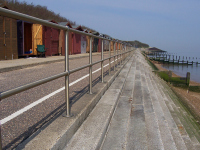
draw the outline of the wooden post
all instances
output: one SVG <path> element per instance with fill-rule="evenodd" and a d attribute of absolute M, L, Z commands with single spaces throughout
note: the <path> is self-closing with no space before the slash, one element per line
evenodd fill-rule
<path fill-rule="evenodd" d="M 189 88 L 190 78 L 190 72 L 187 72 L 186 77 L 186 84 Z"/>

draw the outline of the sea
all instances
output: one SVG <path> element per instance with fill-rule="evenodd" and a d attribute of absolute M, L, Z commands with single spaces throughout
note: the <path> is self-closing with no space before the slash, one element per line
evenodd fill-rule
<path fill-rule="evenodd" d="M 184 65 L 178 64 L 180 65 L 174 64 L 175 65 L 171 64 L 165 64 L 161 65 L 163 66 L 163 68 L 173 71 L 176 74 L 180 76 L 185 77 L 187 72 L 190 72 L 190 80 L 200 83 L 200 64 L 197 65 L 195 62 L 193 65 Z M 176 59 L 180 58 L 181 62 L 182 60 L 191 62 L 191 61 L 200 63 L 200 52 L 195 51 L 197 52 L 191 51 L 192 52 L 187 51 L 189 52 L 170 53 L 168 53 L 172 56 L 170 58 L 171 60 L 178 58 Z"/>
<path fill-rule="evenodd" d="M 169 64 L 165 64 L 161 65 L 164 66 L 162 67 L 172 71 L 176 74 L 183 77 L 186 77 L 186 73 L 189 72 L 190 72 L 190 80 L 200 83 L 200 64 L 196 65 L 197 64 L 190 65 L 186 66 L 188 65 L 184 65 L 178 64 L 180 65 L 175 64 L 177 65 Z"/>

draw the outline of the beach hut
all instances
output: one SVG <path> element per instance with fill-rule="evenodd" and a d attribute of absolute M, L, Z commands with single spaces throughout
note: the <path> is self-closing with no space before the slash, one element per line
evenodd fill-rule
<path fill-rule="evenodd" d="M 90 51 L 90 37 L 88 36 L 86 36 L 86 53 L 89 53 Z"/>
<path fill-rule="evenodd" d="M 65 36 L 65 32 L 62 30 L 60 30 L 59 41 L 59 54 L 65 56 L 65 41 L 66 37 Z M 70 31 L 68 34 L 68 46 L 69 50 L 68 54 L 71 55 L 72 53 L 72 34 Z M 67 26 L 70 28 L 72 28 L 71 24 L 68 22 L 59 22 L 60 25 Z"/>
<path fill-rule="evenodd" d="M 86 46 L 87 44 L 86 49 L 86 53 L 89 53 L 90 51 L 90 36 L 86 36 L 86 44 L 87 42 Z M 87 32 L 92 34 L 92 30 L 90 30 L 88 31 L 87 29 Z M 93 48 L 93 43 L 92 45 L 92 50 Z"/>
<path fill-rule="evenodd" d="M 99 39 L 98 44 L 98 52 L 101 52 L 102 48 L 102 39 Z"/>
<path fill-rule="evenodd" d="M 103 34 L 103 37 L 107 39 L 109 39 L 107 40 L 104 40 L 103 44 L 104 42 L 104 51 L 109 51 L 109 41 L 107 41 L 110 39 L 110 36 L 109 36 L 105 34 Z"/>
<path fill-rule="evenodd" d="M 37 45 L 45 45 L 45 48 L 47 48 L 45 54 L 46 56 L 50 56 L 59 54 L 58 48 L 59 44 L 59 31 L 60 30 L 49 27 L 48 27 L 38 24 L 34 24 L 30 22 L 27 22 L 22 20 L 18 20 L 17 23 L 17 34 L 18 42 L 17 40 L 18 46 L 18 52 L 19 56 L 28 56 L 37 55 L 37 49 L 36 51 Z M 49 21 L 55 23 L 57 23 L 55 21 L 51 20 Z"/>
<path fill-rule="evenodd" d="M 17 23 L 17 35 L 18 51 L 18 55 L 21 56 L 32 55 L 30 54 L 34 55 L 34 54 L 32 50 L 32 23 L 27 22 L 20 20 L 18 20 Z"/>
<path fill-rule="evenodd" d="M 118 40 L 115 44 L 115 49 L 118 50 Z"/>
<path fill-rule="evenodd" d="M 87 43 L 87 36 L 85 35 L 81 35 L 81 53 L 86 53 Z M 82 32 L 84 32 L 88 33 L 87 29 L 86 29 Z"/>
<path fill-rule="evenodd" d="M 98 48 L 99 40 L 98 38 L 94 38 L 93 43 L 93 52 L 98 52 Z M 94 32 L 91 34 L 98 36 L 100 35 L 99 32 Z"/>
<path fill-rule="evenodd" d="M 72 32 L 72 54 L 80 54 L 81 52 L 81 36 L 83 35 L 75 33 Z M 72 25 L 72 28 L 80 31 L 84 31 L 80 25 Z"/>
<path fill-rule="evenodd" d="M 113 51 L 114 49 L 114 42 L 112 40 L 110 43 L 110 50 Z"/>
<path fill-rule="evenodd" d="M 29 22 L 21 21 L 23 20 L 18 20 L 17 23 L 17 36 L 18 48 L 18 52 L 19 56 L 26 56 L 33 55 L 37 55 L 37 50 L 36 52 L 37 45 L 41 45 L 43 44 L 43 40 L 42 25 L 38 24 L 33 24 Z"/>
<path fill-rule="evenodd" d="M 0 60 L 12 59 L 16 59 L 18 58 L 17 37 L 17 20 L 10 18 L 2 16 L 0 16 L 0 49 Z M 7 9 L 9 8 L 5 6 L 3 8 Z"/>
<path fill-rule="evenodd" d="M 59 53 L 59 37 L 60 31 L 61 30 L 57 29 L 51 27 L 43 26 L 43 46 L 44 44 L 46 49 L 47 48 L 46 52 L 45 53 L 46 56 L 58 55 Z M 58 24 L 57 22 L 53 20 L 49 20 L 49 22 L 55 23 Z"/>

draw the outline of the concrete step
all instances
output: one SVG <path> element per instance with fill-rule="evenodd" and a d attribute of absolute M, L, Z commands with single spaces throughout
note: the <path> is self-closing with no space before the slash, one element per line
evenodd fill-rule
<path fill-rule="evenodd" d="M 183 139 L 185 142 L 188 149 L 197 149 L 200 147 L 199 142 L 200 136 L 199 132 L 200 132 L 198 123 L 196 122 L 194 118 L 187 110 L 179 101 L 178 98 L 172 90 L 167 86 L 165 82 L 164 82 L 159 79 L 160 80 L 160 84 L 159 89 L 162 89 L 163 92 L 166 97 L 167 97 L 168 101 L 165 101 L 165 102 L 169 109 L 178 127 L 180 132 L 182 135 Z"/>
<path fill-rule="evenodd" d="M 130 111 L 130 115 L 129 120 L 128 129 L 126 143 L 126 149 L 148 149 L 146 131 L 146 126 L 144 110 L 143 99 L 142 89 L 141 80 L 140 68 L 140 64 L 138 60 L 136 60 L 136 64 L 135 79 L 133 93 L 133 99 Z"/>
<path fill-rule="evenodd" d="M 165 102 L 165 101 L 167 98 L 162 93 L 160 88 L 159 87 L 157 80 L 152 77 L 152 80 L 151 80 L 154 86 L 154 88 L 157 92 L 156 91 L 158 98 L 159 102 L 165 116 L 166 121 L 168 124 L 168 126 L 174 141 L 176 145 L 177 149 L 187 149 L 183 139 L 182 138 L 177 125 L 174 120 Z"/>
<path fill-rule="evenodd" d="M 194 146 L 198 143 L 196 138 L 195 135 L 195 131 L 194 133 L 193 128 L 190 121 L 187 121 L 188 115 L 186 118 L 185 115 L 186 114 L 188 113 L 176 104 L 173 104 L 169 107 L 172 107 L 173 110 L 170 110 L 173 118 L 174 118 L 175 121 L 178 127 L 179 131 L 180 132 L 182 137 L 185 142 L 188 149 L 195 149 L 196 146 Z"/>
<path fill-rule="evenodd" d="M 124 149 L 126 145 L 126 140 L 128 129 L 128 125 L 130 116 L 131 104 L 133 98 L 132 95 L 134 83 L 135 73 L 135 61 L 133 61 L 128 75 L 126 79 L 125 84 L 120 97 L 113 116 L 109 126 L 108 131 L 106 135 L 103 143 L 101 149 L 105 150 L 118 149 Z"/>
<path fill-rule="evenodd" d="M 169 125 L 167 121 L 167 119 L 164 113 L 164 111 L 161 106 L 160 101 L 162 98 L 160 97 L 160 93 L 156 88 L 156 86 L 152 79 L 152 76 L 148 74 L 146 75 L 149 79 L 147 81 L 150 93 L 150 96 L 152 100 L 152 102 L 156 117 L 157 117 L 158 124 L 161 137 L 164 148 L 165 149 L 177 149 L 177 148 L 172 135 L 170 130 Z"/>
<path fill-rule="evenodd" d="M 153 105 L 149 88 L 147 81 L 149 81 L 150 80 L 148 76 L 144 73 L 147 73 L 141 67 L 141 73 L 142 85 L 142 89 L 144 97 L 144 105 L 145 119 L 146 123 L 147 135 L 148 149 L 151 150 L 160 149 L 164 149 L 164 148 L 161 137 L 159 128 L 157 116 L 156 116 Z"/>
<path fill-rule="evenodd" d="M 99 149 L 101 145 L 105 135 L 112 116 L 114 111 L 125 82 L 125 80 L 131 67 L 130 67 L 132 63 L 133 59 L 133 56 L 126 65 L 125 67 L 120 73 L 113 83 L 100 100 L 96 106 L 84 122 L 77 131 L 64 149 L 68 150 L 79 149 L 86 149 L 88 150 Z"/>

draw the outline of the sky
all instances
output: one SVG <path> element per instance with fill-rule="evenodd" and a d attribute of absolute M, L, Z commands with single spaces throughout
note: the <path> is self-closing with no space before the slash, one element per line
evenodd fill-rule
<path fill-rule="evenodd" d="M 200 0 L 97 0 L 29 0 L 24 0 L 28 3 L 33 3 L 34 5 L 38 5 L 47 6 L 48 9 L 80 25 L 84 25 L 98 31 L 98 32 L 109 35 L 114 38 L 122 40 L 130 41 L 137 40 L 144 43 L 149 44 L 150 47 L 156 47 L 169 52 L 174 53 L 188 53 L 200 56 L 200 16 Z"/>

